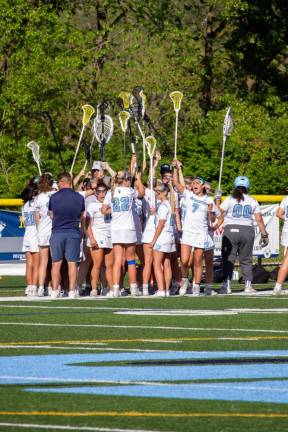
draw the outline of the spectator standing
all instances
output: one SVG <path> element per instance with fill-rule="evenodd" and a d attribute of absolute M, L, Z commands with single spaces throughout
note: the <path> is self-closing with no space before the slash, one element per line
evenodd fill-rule
<path fill-rule="evenodd" d="M 68 265 L 69 287 L 69 298 L 77 298 L 76 286 L 77 272 L 77 263 L 80 259 L 80 246 L 81 240 L 80 227 L 80 223 L 82 219 L 85 208 L 84 199 L 79 193 L 73 191 L 72 186 L 72 178 L 70 174 L 63 172 L 58 177 L 58 183 L 59 191 L 52 195 L 49 202 L 49 210 L 52 221 L 52 233 L 50 241 L 51 254 L 52 258 L 52 289 L 51 298 L 57 298 L 60 294 L 59 288 L 60 278 L 60 272 L 62 263 L 65 257 Z"/>

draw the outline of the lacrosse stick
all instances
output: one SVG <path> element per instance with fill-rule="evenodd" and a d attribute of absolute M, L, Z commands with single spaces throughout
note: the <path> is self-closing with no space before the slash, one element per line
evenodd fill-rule
<path fill-rule="evenodd" d="M 147 152 L 150 158 L 150 179 L 151 199 L 151 206 L 154 207 L 155 207 L 155 203 L 153 191 L 153 175 L 154 177 L 153 168 L 153 159 L 156 147 L 156 141 L 155 137 L 151 136 L 148 136 L 145 141 L 146 149 L 147 147 Z"/>
<path fill-rule="evenodd" d="M 118 95 L 118 99 L 119 98 L 122 100 L 123 104 L 123 108 L 126 110 L 128 110 L 130 106 L 130 99 L 131 93 L 124 91 L 123 91 Z"/>
<path fill-rule="evenodd" d="M 179 91 L 174 91 L 169 95 L 172 101 L 174 106 L 174 110 L 176 115 L 175 124 L 175 132 L 174 151 L 174 159 L 177 159 L 177 144 L 178 124 L 178 116 L 181 106 L 181 102 L 183 97 L 183 93 Z"/>
<path fill-rule="evenodd" d="M 82 106 L 83 113 L 82 122 L 82 127 L 78 143 L 76 149 L 72 164 L 71 166 L 70 173 L 72 175 L 76 159 L 80 146 L 83 135 L 85 128 L 89 123 L 92 116 L 95 112 L 94 108 L 90 105 L 87 104 Z"/>
<path fill-rule="evenodd" d="M 143 141 L 143 145 L 145 146 L 145 136 L 143 131 L 140 125 L 138 120 L 141 114 L 141 112 L 142 108 L 139 108 L 139 104 L 135 96 L 131 95 L 130 99 L 130 103 L 129 110 L 133 117 L 138 131 L 139 131 Z M 136 130 L 136 137 L 135 141 L 136 147 L 136 152 L 137 154 L 138 146 L 138 135 Z M 144 159 L 145 151 L 145 150 L 144 149 L 143 157 Z"/>
<path fill-rule="evenodd" d="M 27 145 L 27 149 L 28 147 L 32 152 L 33 158 L 37 165 L 40 176 L 42 175 L 41 169 L 40 166 L 40 156 L 39 145 L 38 143 L 34 141 L 30 141 Z"/>
<path fill-rule="evenodd" d="M 93 127 L 94 134 L 99 144 L 100 158 L 101 162 L 104 158 L 104 151 L 105 145 L 109 142 L 112 137 L 114 128 L 112 118 L 104 113 L 105 109 L 107 106 L 105 102 L 102 102 L 97 108 L 97 114 L 94 120 Z"/>
<path fill-rule="evenodd" d="M 118 115 L 119 120 L 122 132 L 123 132 L 123 159 L 127 158 L 126 157 L 126 133 L 128 125 L 128 122 L 130 118 L 130 113 L 127 111 L 122 110 Z"/>
<path fill-rule="evenodd" d="M 226 112 L 225 119 L 224 117 L 223 132 L 223 139 L 222 150 L 220 166 L 219 176 L 218 185 L 218 189 L 217 193 L 221 195 L 221 184 L 223 168 L 224 158 L 225 147 L 226 141 L 228 136 L 230 136 L 233 130 L 234 125 L 233 124 L 232 112 L 232 108 L 229 106 Z"/>

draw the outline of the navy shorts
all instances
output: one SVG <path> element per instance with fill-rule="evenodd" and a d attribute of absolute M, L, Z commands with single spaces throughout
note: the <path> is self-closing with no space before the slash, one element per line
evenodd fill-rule
<path fill-rule="evenodd" d="M 70 232 L 58 232 L 52 233 L 50 240 L 50 246 L 52 261 L 54 262 L 63 260 L 65 258 L 69 262 L 76 262 L 80 261 L 80 251 L 81 237 L 80 233 L 74 232 L 68 231 Z"/>

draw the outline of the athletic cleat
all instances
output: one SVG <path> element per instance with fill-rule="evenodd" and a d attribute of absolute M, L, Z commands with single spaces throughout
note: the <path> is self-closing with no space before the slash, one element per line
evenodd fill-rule
<path fill-rule="evenodd" d="M 224 281 L 222 286 L 219 291 L 218 294 L 231 294 L 231 291 L 230 282 L 231 281 L 227 280 L 225 281 Z"/>
<path fill-rule="evenodd" d="M 27 295 L 28 297 L 30 290 L 30 285 L 28 285 L 25 289 L 25 295 Z"/>
<path fill-rule="evenodd" d="M 170 297 L 170 291 L 168 289 L 166 292 L 166 297 Z"/>
<path fill-rule="evenodd" d="M 31 284 L 30 289 L 28 293 L 28 297 L 36 297 L 37 295 L 37 286 L 32 285 Z"/>
<path fill-rule="evenodd" d="M 148 288 L 143 288 L 143 296 L 145 297 L 149 296 L 149 292 Z"/>
<path fill-rule="evenodd" d="M 114 298 L 113 290 L 111 289 L 107 292 L 106 297 L 110 298 Z"/>
<path fill-rule="evenodd" d="M 98 295 L 97 289 L 95 290 L 92 289 L 90 292 L 90 297 L 97 297 Z"/>
<path fill-rule="evenodd" d="M 77 290 L 70 290 L 68 294 L 68 297 L 71 299 L 75 299 L 79 297 L 79 294 Z"/>
<path fill-rule="evenodd" d="M 166 295 L 166 294 L 165 290 L 160 290 L 156 291 L 153 295 L 155 297 L 165 297 Z"/>
<path fill-rule="evenodd" d="M 214 296 L 218 294 L 211 288 L 213 287 L 205 287 L 204 290 L 204 296 Z"/>
<path fill-rule="evenodd" d="M 60 290 L 52 290 L 51 293 L 51 299 L 55 299 L 60 298 Z"/>
<path fill-rule="evenodd" d="M 193 286 L 192 289 L 192 295 L 195 296 L 200 296 L 200 287 L 199 285 L 197 286 Z"/>
<path fill-rule="evenodd" d="M 253 287 L 251 286 L 247 286 L 246 288 L 245 286 L 244 293 L 249 294 L 253 294 L 257 293 L 257 290 L 253 289 Z"/>
<path fill-rule="evenodd" d="M 118 286 L 117 288 L 113 288 L 113 297 L 120 297 L 120 291 Z"/>
<path fill-rule="evenodd" d="M 186 285 L 182 285 L 184 286 L 180 287 L 179 292 L 179 296 L 184 296 L 186 294 L 187 290 L 187 286 Z"/>
<path fill-rule="evenodd" d="M 44 297 L 45 293 L 45 290 L 43 286 L 40 286 L 38 289 L 38 297 Z"/>
<path fill-rule="evenodd" d="M 138 287 L 137 286 L 135 287 L 130 287 L 131 295 L 131 296 L 135 297 L 140 295 Z"/>
<path fill-rule="evenodd" d="M 275 286 L 273 290 L 273 295 L 281 295 L 282 293 L 282 287 L 279 287 Z"/>

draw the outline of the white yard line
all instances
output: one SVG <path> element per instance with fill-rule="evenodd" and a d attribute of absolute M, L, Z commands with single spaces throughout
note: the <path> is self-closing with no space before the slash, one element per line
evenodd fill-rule
<path fill-rule="evenodd" d="M 241 328 L 224 328 L 212 327 L 214 328 L 206 327 L 185 327 L 163 326 L 155 326 L 133 325 L 122 325 L 88 324 L 73 324 L 43 323 L 11 322 L 0 322 L 0 325 L 7 326 L 32 326 L 55 327 L 63 327 L 68 328 L 72 327 L 79 328 L 101 328 L 130 329 L 148 329 L 173 330 L 194 331 L 215 331 L 238 332 L 246 332 L 251 333 L 255 332 L 264 333 L 273 333 L 277 334 L 280 333 L 287 334 L 288 330 L 272 329 L 255 329 L 251 328 L 247 329 Z"/>
<path fill-rule="evenodd" d="M 0 422 L 0 426 L 7 427 L 34 429 L 59 430 L 70 431 L 105 432 L 158 432 L 160 431 L 152 430 L 154 431 L 136 429 L 130 430 L 132 429 L 106 428 L 95 427 L 83 426 L 75 426 L 55 425 L 51 425 L 24 423 L 16 423 Z"/>

